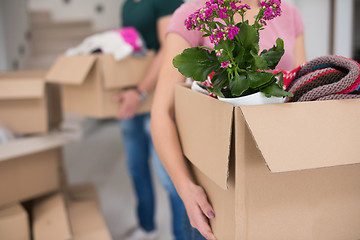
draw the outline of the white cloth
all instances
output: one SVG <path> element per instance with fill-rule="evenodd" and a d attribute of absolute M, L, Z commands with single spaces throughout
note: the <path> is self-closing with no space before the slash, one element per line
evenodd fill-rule
<path fill-rule="evenodd" d="M 134 48 L 129 44 L 125 42 L 121 35 L 113 31 L 107 31 L 107 32 L 96 34 L 88 37 L 84 39 L 82 43 L 75 47 L 67 50 L 66 53 L 67 56 L 82 55 L 87 55 L 92 53 L 96 50 L 100 49 L 103 54 L 112 54 L 117 61 L 121 60 L 129 56 L 134 52 Z"/>

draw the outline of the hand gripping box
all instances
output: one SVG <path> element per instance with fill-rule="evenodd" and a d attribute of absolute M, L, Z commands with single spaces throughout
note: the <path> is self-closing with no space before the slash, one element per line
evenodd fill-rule
<path fill-rule="evenodd" d="M 0 74 L 0 123 L 13 132 L 19 134 L 34 134 L 45 133 L 52 129 L 59 127 L 62 120 L 62 115 L 60 103 L 60 94 L 58 86 L 51 84 L 46 84 L 44 80 L 44 72 L 8 72 Z"/>
<path fill-rule="evenodd" d="M 64 111 L 97 118 L 106 118 L 115 117 L 119 110 L 119 103 L 115 102 L 113 97 L 125 88 L 134 87 L 142 80 L 146 71 L 149 67 L 155 55 L 154 51 L 149 51 L 145 57 L 129 57 L 120 61 L 116 61 L 112 55 L 102 54 L 97 54 L 82 56 L 60 56 L 56 61 L 47 74 L 46 79 L 48 82 L 61 84 L 62 88 L 62 102 Z M 152 96 L 151 94 L 141 105 L 138 113 L 145 113 L 150 111 Z"/>
<path fill-rule="evenodd" d="M 61 147 L 69 141 L 60 134 L 52 134 L 44 136 L 28 137 L 4 144 L 0 144 L 0 206 L 15 202 L 29 200 L 51 192 L 57 191 L 61 183 L 61 168 L 60 164 L 62 159 Z"/>
<path fill-rule="evenodd" d="M 212 228 L 218 240 L 290 240 L 360 240 L 360 160 L 359 155 L 360 137 L 359 114 L 360 100 L 342 100 L 315 102 L 275 104 L 236 107 L 205 95 L 192 91 L 184 86 L 178 85 L 175 94 L 176 121 L 184 154 L 191 163 L 192 168 L 198 181 L 205 189 L 214 208 L 216 217 L 211 221 Z"/>

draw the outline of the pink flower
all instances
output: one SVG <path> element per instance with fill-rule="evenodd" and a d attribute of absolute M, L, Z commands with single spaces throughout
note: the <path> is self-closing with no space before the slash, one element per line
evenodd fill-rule
<path fill-rule="evenodd" d="M 225 68 L 229 66 L 230 65 L 230 61 L 225 61 L 227 62 L 222 62 L 221 64 L 221 68 Z"/>

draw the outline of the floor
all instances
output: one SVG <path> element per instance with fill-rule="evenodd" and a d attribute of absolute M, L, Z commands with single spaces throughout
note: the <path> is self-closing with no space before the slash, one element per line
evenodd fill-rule
<path fill-rule="evenodd" d="M 76 135 L 73 142 L 64 148 L 64 157 L 66 170 L 69 183 L 79 183 L 90 182 L 94 183 L 100 196 L 103 215 L 112 235 L 115 240 L 121 240 L 128 230 L 137 225 L 135 214 L 135 199 L 134 194 L 129 177 L 126 170 L 124 150 L 119 128 L 116 120 L 106 120 L 84 119 L 79 125 L 81 129 L 81 133 Z M 166 193 L 155 177 L 154 178 L 156 191 L 157 205 L 156 219 L 160 235 L 160 240 L 171 240 L 170 225 L 169 204 Z"/>

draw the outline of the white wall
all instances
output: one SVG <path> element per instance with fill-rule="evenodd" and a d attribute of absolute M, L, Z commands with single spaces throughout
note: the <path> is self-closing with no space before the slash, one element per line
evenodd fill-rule
<path fill-rule="evenodd" d="M 26 39 L 26 34 L 28 31 L 27 0 L 1 0 L 0 25 L 0 40 L 3 42 L 0 45 L 0 50 L 4 50 L 6 58 L 5 63 L 6 64 L 2 63 L 2 70 L 15 70 L 22 67 L 24 63 L 28 56 L 29 49 L 27 40 Z"/>
<path fill-rule="evenodd" d="M 81 20 L 93 20 L 93 26 L 95 31 L 99 31 L 117 28 L 121 26 L 120 19 L 120 10 L 122 3 L 123 5 L 124 0 L 70 0 L 67 4 L 62 0 L 29 0 L 28 6 L 30 10 L 49 10 L 51 13 L 54 21 Z M 101 6 L 103 10 L 101 13 L 97 12 L 96 10 L 98 6 Z"/>
<path fill-rule="evenodd" d="M 308 60 L 311 60 L 315 58 L 320 56 L 329 55 L 329 49 L 330 43 L 329 39 L 330 35 L 330 0 L 292 0 L 293 4 L 298 7 L 303 19 L 305 26 L 305 35 L 306 55 Z"/>
<path fill-rule="evenodd" d="M 3 17 L 4 19 L 3 12 L 3 3 L 4 2 L 0 1 L 0 71 L 4 71 L 7 69 L 6 56 L 7 54 L 5 44 L 6 44 L 5 41 L 4 24 Z"/>
<path fill-rule="evenodd" d="M 335 54 L 350 58 L 351 56 L 352 58 L 353 48 L 353 0 L 337 0 L 335 8 L 336 10 L 335 34 L 334 49 L 335 47 Z"/>

